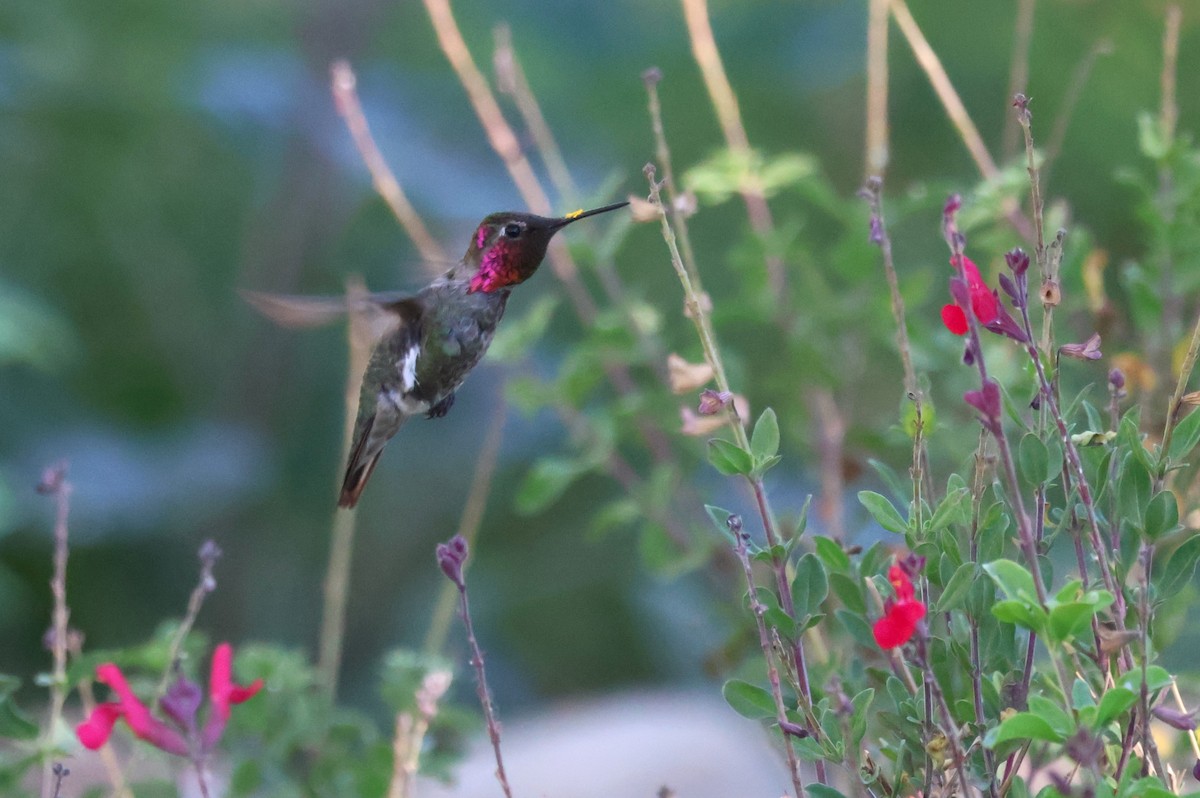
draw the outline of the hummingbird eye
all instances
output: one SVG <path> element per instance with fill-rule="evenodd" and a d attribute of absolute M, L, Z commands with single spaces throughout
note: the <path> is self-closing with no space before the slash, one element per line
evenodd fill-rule
<path fill-rule="evenodd" d="M 521 225 L 514 223 L 508 223 L 503 229 L 504 236 L 511 238 L 517 238 L 521 235 L 522 229 Z"/>

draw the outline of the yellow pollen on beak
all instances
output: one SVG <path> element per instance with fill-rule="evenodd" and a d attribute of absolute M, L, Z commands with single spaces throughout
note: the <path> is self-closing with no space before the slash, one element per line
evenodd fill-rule
<path fill-rule="evenodd" d="M 581 216 L 585 212 L 582 208 L 567 214 L 564 218 L 569 219 L 575 219 Z"/>

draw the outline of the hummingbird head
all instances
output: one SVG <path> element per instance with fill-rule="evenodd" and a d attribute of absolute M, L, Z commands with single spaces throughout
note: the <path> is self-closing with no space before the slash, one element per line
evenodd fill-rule
<path fill-rule="evenodd" d="M 470 280 L 470 292 L 482 291 L 488 293 L 521 283 L 533 275 L 544 258 L 551 238 L 559 230 L 577 220 L 624 207 L 629 202 L 621 202 L 590 210 L 574 212 L 563 217 L 546 217 L 520 212 L 502 212 L 489 215 L 478 226 L 463 261 L 476 269 Z"/>

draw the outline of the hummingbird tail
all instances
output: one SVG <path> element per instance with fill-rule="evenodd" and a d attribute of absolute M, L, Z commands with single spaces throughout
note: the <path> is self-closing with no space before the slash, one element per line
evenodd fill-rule
<path fill-rule="evenodd" d="M 367 450 L 367 445 L 371 438 L 371 432 L 375 419 L 371 417 L 357 439 L 357 443 L 349 458 L 347 468 L 337 505 L 342 508 L 354 508 L 383 451 L 382 445 L 375 447 L 373 452 Z"/>

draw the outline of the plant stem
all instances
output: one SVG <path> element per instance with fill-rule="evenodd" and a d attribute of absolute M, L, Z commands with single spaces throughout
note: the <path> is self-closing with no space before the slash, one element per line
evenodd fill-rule
<path fill-rule="evenodd" d="M 1035 256 L 1042 282 L 1040 292 L 1044 312 L 1041 348 L 1043 355 L 1048 358 L 1052 357 L 1054 344 L 1053 335 L 1053 311 L 1060 299 L 1057 263 L 1047 256 L 1044 232 L 1044 203 L 1041 193 L 1039 176 L 1032 134 L 1031 114 L 1028 109 L 1028 99 L 1018 94 L 1015 101 L 1018 110 L 1016 115 L 1024 136 L 1028 172 L 1030 183 L 1032 210 L 1035 232 Z"/>
<path fill-rule="evenodd" d="M 485 662 L 482 651 L 477 641 L 470 612 L 468 593 L 465 580 L 458 583 L 460 599 L 460 615 L 463 621 L 471 654 L 471 664 L 475 671 L 477 683 L 477 694 L 486 719 L 486 723 L 497 766 L 496 776 L 506 797 L 512 798 L 512 792 L 507 779 L 500 746 L 500 730 L 486 676 Z"/>
<path fill-rule="evenodd" d="M 330 552 L 323 587 L 323 612 L 319 636 L 317 673 L 319 682 L 331 700 L 336 694 L 341 659 L 356 518 L 354 510 L 335 510 L 331 533 Z M 341 463 L 349 457 L 362 380 L 374 341 L 369 320 L 366 315 L 356 309 L 364 306 L 367 293 L 360 278 L 353 276 L 346 279 L 345 300 L 349 316 L 348 331 L 348 363 L 344 399 L 344 431 Z"/>
<path fill-rule="evenodd" d="M 692 50 L 716 113 L 729 150 L 746 162 L 750 162 L 752 153 L 735 94 L 725 72 L 712 29 L 706 0 L 681 0 Z M 751 227 L 758 236 L 767 237 L 772 231 L 775 225 L 756 170 L 748 176 L 741 190 Z M 769 255 L 766 262 L 768 282 L 772 292 L 782 304 L 786 296 L 787 280 L 782 258 Z"/>
<path fill-rule="evenodd" d="M 221 555 L 221 549 L 211 540 L 207 540 L 201 546 L 198 555 L 201 564 L 199 581 L 190 595 L 185 615 L 172 638 L 168 648 L 168 654 L 165 668 L 156 690 L 156 698 L 160 700 L 166 693 L 186 638 L 194 624 L 205 598 L 215 589 L 216 584 L 213 574 L 214 565 Z"/>
<path fill-rule="evenodd" d="M 866 66 L 867 84 L 865 108 L 865 143 L 864 172 L 868 179 L 882 179 L 890 158 L 888 115 L 888 43 L 889 0 L 869 0 L 866 51 L 867 62 Z"/>
<path fill-rule="evenodd" d="M 916 651 L 920 666 L 924 675 L 923 681 L 927 697 L 931 695 L 943 720 L 943 731 L 950 746 L 963 796 L 970 796 L 980 791 L 972 789 L 965 772 L 965 755 L 958 729 L 946 701 L 928 661 L 926 642 L 927 629 L 922 625 L 916 640 Z"/>
<path fill-rule="evenodd" d="M 336 110 L 342 118 L 371 177 L 375 190 L 386 203 L 420 253 L 427 271 L 433 276 L 441 274 L 445 269 L 448 259 L 445 252 L 430 232 L 410 202 L 377 146 L 362 108 L 356 89 L 356 76 L 349 62 L 337 59 L 331 66 L 331 89 Z"/>
<path fill-rule="evenodd" d="M 776 715 L 782 736 L 790 774 L 797 798 L 803 798 L 806 794 L 801 778 L 799 763 L 787 730 L 789 722 L 783 697 L 779 672 L 776 666 L 772 644 L 764 618 L 766 608 L 759 600 L 747 548 L 748 535 L 742 531 L 740 517 L 730 516 L 729 527 L 735 538 L 734 550 L 741 565 L 746 581 L 750 605 L 758 630 L 760 646 L 767 669 L 768 680 L 776 709 Z"/>
<path fill-rule="evenodd" d="M 1011 97 L 1018 93 L 1026 93 L 1029 71 L 1029 52 L 1033 29 L 1034 13 L 1036 0 L 1019 0 L 1015 22 L 1011 55 L 1008 89 L 1006 96 Z M 1018 140 L 1018 132 L 1015 120 L 1010 116 L 1006 116 L 1001 149 L 1002 159 L 1006 161 L 1012 158 L 1016 151 Z"/>
<path fill-rule="evenodd" d="M 650 188 L 650 201 L 658 210 L 664 239 L 668 247 L 671 262 L 684 290 L 685 303 L 702 346 L 706 360 L 712 369 L 719 391 L 732 393 L 713 331 L 709 314 L 681 260 L 674 233 L 660 198 L 661 184 L 655 180 L 655 167 L 648 163 L 644 169 Z M 748 480 L 753 491 L 763 526 L 768 547 L 774 551 L 779 541 L 773 516 L 761 477 L 748 475 Z M 772 553 L 772 562 L 782 609 L 790 617 L 794 617 L 794 600 L 786 571 L 786 561 Z M 812 699 L 805 658 L 802 637 L 796 636 L 792 643 L 798 682 L 804 701 L 811 705 Z M 749 452 L 750 444 L 742 420 L 731 402 L 732 426 L 737 446 Z M 818 782 L 825 784 L 824 761 L 818 761 L 815 766 Z"/>
<path fill-rule="evenodd" d="M 1155 478 L 1155 489 L 1162 490 L 1170 465 L 1169 451 L 1175 428 L 1183 406 L 1182 401 L 1200 352 L 1200 316 L 1198 316 L 1186 355 L 1182 364 L 1174 392 L 1168 406 L 1167 415 L 1162 438 L 1158 468 Z"/>
<path fill-rule="evenodd" d="M 50 586 L 53 601 L 51 650 L 53 662 L 50 686 L 50 708 L 40 747 L 43 757 L 42 796 L 49 798 L 57 792 L 61 778 L 56 777 L 55 764 L 51 757 L 57 730 L 62 721 L 62 713 L 66 698 L 67 682 L 66 671 L 70 614 L 67 602 L 66 579 L 69 550 L 69 521 L 70 500 L 74 486 L 66 479 L 67 463 L 60 462 L 46 469 L 37 488 L 39 493 L 54 497 L 55 505 L 53 571 Z"/>

